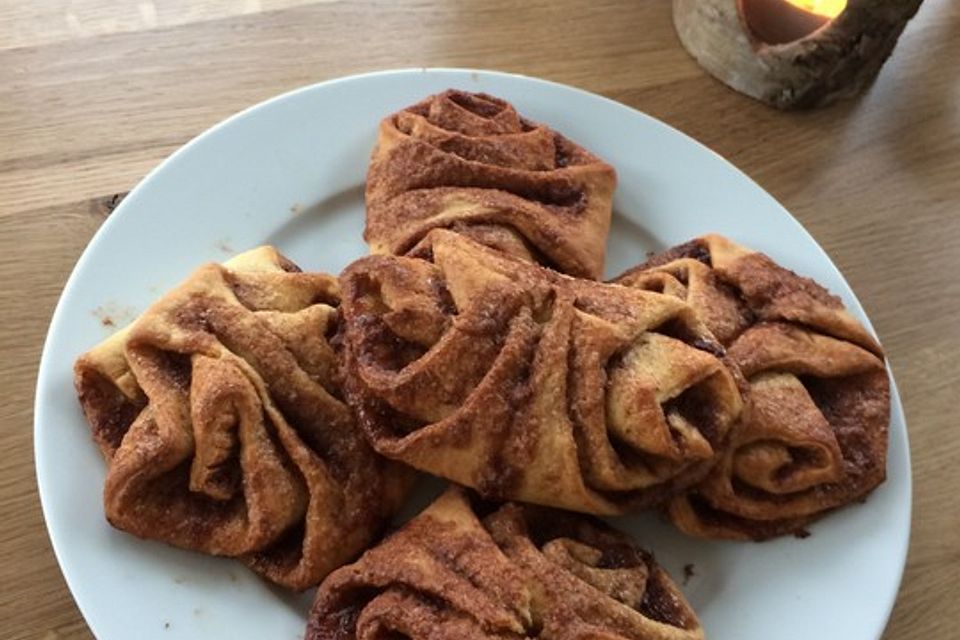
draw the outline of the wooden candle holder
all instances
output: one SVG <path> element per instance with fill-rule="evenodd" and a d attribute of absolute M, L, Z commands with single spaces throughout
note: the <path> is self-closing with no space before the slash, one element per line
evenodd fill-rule
<path fill-rule="evenodd" d="M 893 49 L 902 30 L 918 9 L 923 0 L 849 0 L 842 12 L 833 19 L 812 15 L 781 0 L 673 0 L 673 15 L 676 31 L 685 48 L 712 75 L 736 90 L 780 109 L 806 108 L 820 106 L 857 94 L 870 84 Z"/>

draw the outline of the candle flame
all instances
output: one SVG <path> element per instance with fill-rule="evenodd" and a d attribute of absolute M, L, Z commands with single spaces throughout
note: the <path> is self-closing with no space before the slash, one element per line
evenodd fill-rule
<path fill-rule="evenodd" d="M 828 18 L 833 18 L 839 15 L 843 11 L 847 4 L 847 0 L 786 0 L 788 3 L 811 13 Z"/>

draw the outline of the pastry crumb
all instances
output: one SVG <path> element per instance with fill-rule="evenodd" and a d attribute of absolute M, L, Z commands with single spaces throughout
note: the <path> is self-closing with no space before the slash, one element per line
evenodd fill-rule
<path fill-rule="evenodd" d="M 137 314 L 133 308 L 119 305 L 115 303 L 109 302 L 93 308 L 91 313 L 97 318 L 102 326 L 112 330 L 117 327 L 127 324 L 133 320 Z"/>

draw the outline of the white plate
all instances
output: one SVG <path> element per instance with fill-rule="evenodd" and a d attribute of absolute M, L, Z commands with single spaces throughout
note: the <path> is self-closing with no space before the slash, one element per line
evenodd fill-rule
<path fill-rule="evenodd" d="M 524 77 L 482 71 L 408 70 L 351 77 L 296 90 L 244 111 L 209 130 L 171 156 L 137 186 L 102 226 L 77 264 L 53 317 L 40 365 L 35 412 L 35 450 L 39 488 L 50 537 L 68 585 L 91 628 L 100 640 L 139 638 L 296 638 L 302 635 L 309 596 L 289 596 L 264 584 L 239 564 L 141 541 L 112 529 L 104 520 L 100 498 L 105 466 L 93 444 L 72 390 L 73 359 L 108 335 L 103 319 L 124 323 L 204 261 L 226 259 L 230 253 L 270 242 L 306 269 L 336 272 L 364 253 L 362 183 L 380 118 L 448 86 L 488 92 L 512 101 L 524 115 L 551 125 L 612 163 L 620 174 L 606 272 L 612 275 L 644 259 L 646 251 L 665 248 L 711 230 L 723 233 L 828 286 L 869 327 L 859 302 L 830 260 L 803 228 L 773 198 L 722 158 L 670 127 L 613 101 L 568 87 Z M 684 537 L 649 514 L 620 520 L 682 582 L 684 564 L 696 571 L 684 588 L 712 640 L 789 639 L 876 640 L 881 634 L 897 592 L 908 544 L 910 520 L 910 472 L 906 428 L 899 398 L 894 387 L 887 482 L 863 504 L 847 508 L 814 525 L 809 539 L 786 538 L 765 543 L 708 543 Z"/>

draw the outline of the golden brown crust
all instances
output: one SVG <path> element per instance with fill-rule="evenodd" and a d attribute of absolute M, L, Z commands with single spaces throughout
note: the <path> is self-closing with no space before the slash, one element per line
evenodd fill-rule
<path fill-rule="evenodd" d="M 512 504 L 476 508 L 461 489 L 450 489 L 423 512 L 354 563 L 331 574 L 320 587 L 308 623 L 306 640 L 375 640 L 400 637 L 433 640 L 541 638 L 545 639 L 604 638 L 611 640 L 700 640 L 704 634 L 693 612 L 674 583 L 647 553 L 635 547 L 629 538 L 592 519 L 542 508 Z"/>
<path fill-rule="evenodd" d="M 487 497 L 513 499 L 595 513 L 617 513 L 657 503 L 699 480 L 713 464 L 742 405 L 736 382 L 715 354 L 718 348 L 687 305 L 673 297 L 566 277 L 556 272 L 513 259 L 447 230 L 432 230 L 421 249 L 422 258 L 374 256 L 355 261 L 342 275 L 347 396 L 369 440 L 379 453 L 479 490 Z"/>
<path fill-rule="evenodd" d="M 75 366 L 76 389 L 95 438 L 109 465 L 103 498 L 106 516 L 114 526 L 139 536 L 211 554 L 237 557 L 275 583 L 299 590 L 318 583 L 326 573 L 355 556 L 378 532 L 386 519 L 398 507 L 408 481 L 403 470 L 379 458 L 362 440 L 347 406 L 339 399 L 338 358 L 327 339 L 337 327 L 339 294 L 336 278 L 302 272 L 271 248 L 265 247 L 240 255 L 225 265 L 205 264 L 176 289 L 164 296 L 129 326 L 79 358 Z"/>
<path fill-rule="evenodd" d="M 367 176 L 366 190 L 367 220 L 365 235 L 372 252 L 402 255 L 413 249 L 432 228 L 448 228 L 468 235 L 474 239 L 522 259 L 536 261 L 573 275 L 597 279 L 602 274 L 606 239 L 610 223 L 612 195 L 617 180 L 613 168 L 574 143 L 545 126 L 525 120 L 507 102 L 488 95 L 448 90 L 383 119 Z"/>
<path fill-rule="evenodd" d="M 816 283 L 779 266 L 768 257 L 713 234 L 688 242 L 654 257 L 614 280 L 624 285 L 670 293 L 686 300 L 725 347 L 729 358 L 749 383 L 742 420 L 734 429 L 728 449 L 706 479 L 685 496 L 672 501 L 668 510 L 673 521 L 683 530 L 699 536 L 760 539 L 801 531 L 805 524 L 833 509 L 863 498 L 884 480 L 889 416 L 889 383 L 879 343 L 845 309 L 840 300 Z"/>

